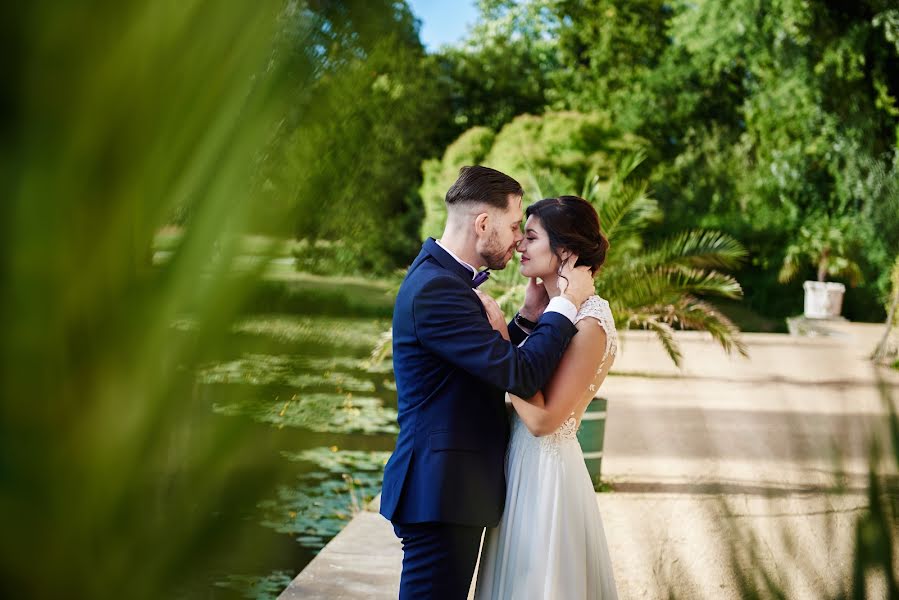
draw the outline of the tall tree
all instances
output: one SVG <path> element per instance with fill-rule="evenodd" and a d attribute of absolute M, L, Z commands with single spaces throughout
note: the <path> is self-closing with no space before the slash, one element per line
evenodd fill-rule
<path fill-rule="evenodd" d="M 302 238 L 332 240 L 347 269 L 386 272 L 409 259 L 414 252 L 421 212 L 416 194 L 421 177 L 418 167 L 422 158 L 435 152 L 434 140 L 445 95 L 436 74 L 436 63 L 426 55 L 418 37 L 418 26 L 406 3 L 387 0 L 347 2 L 314 1 L 296 2 L 283 22 L 279 50 L 290 64 L 311 64 L 296 81 L 293 109 L 276 134 L 264 168 L 263 182 L 275 207 L 286 202 L 294 213 L 295 235 Z"/>
<path fill-rule="evenodd" d="M 456 128 L 452 137 L 473 126 L 486 126 L 496 131 L 519 114 L 539 114 L 553 99 L 552 75 L 561 67 L 557 50 L 557 40 L 561 24 L 550 3 L 544 1 L 478 0 L 479 18 L 460 45 L 442 48 L 437 56 L 449 88 L 452 123 Z"/>

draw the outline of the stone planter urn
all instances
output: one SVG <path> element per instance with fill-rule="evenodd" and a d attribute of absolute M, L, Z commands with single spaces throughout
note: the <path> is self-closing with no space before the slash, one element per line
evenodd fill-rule
<path fill-rule="evenodd" d="M 811 281 L 805 281 L 803 286 L 805 291 L 804 316 L 811 319 L 834 319 L 840 316 L 845 288 L 843 284 L 833 282 Z"/>

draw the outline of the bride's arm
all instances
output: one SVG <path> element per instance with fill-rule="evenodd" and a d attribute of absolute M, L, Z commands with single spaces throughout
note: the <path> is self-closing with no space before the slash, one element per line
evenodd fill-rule
<path fill-rule="evenodd" d="M 594 380 L 606 347 L 606 332 L 595 319 L 588 316 L 577 323 L 578 332 L 572 339 L 550 381 L 545 389 L 531 398 L 526 400 L 510 393 L 509 396 L 518 415 L 534 436 L 547 435 L 555 431 L 567 418 L 584 397 L 585 391 Z M 600 383 L 604 380 L 612 360 L 602 368 Z"/>

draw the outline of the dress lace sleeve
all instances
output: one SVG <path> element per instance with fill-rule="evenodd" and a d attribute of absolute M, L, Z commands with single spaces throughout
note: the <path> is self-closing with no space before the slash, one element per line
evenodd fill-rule
<path fill-rule="evenodd" d="M 606 300 L 598 296 L 594 295 L 587 299 L 581 307 L 576 316 L 575 323 L 586 317 L 592 317 L 598 320 L 598 324 L 606 331 L 606 346 L 601 363 L 597 372 L 601 370 L 611 356 L 613 360 L 618 350 L 618 339 L 617 332 L 609 304 Z"/>

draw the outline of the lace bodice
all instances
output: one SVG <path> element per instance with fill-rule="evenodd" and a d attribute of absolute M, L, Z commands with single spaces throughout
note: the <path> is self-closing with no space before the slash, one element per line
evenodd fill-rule
<path fill-rule="evenodd" d="M 587 299 L 581 307 L 576 316 L 575 323 L 587 317 L 594 317 L 606 333 L 606 347 L 602 359 L 588 388 L 592 395 L 598 388 L 600 375 L 610 360 L 614 360 L 618 347 L 618 339 L 617 332 L 608 301 L 595 295 Z M 542 449 L 554 454 L 558 452 L 558 446 L 566 441 L 576 441 L 579 427 L 579 415 L 572 413 L 553 434 L 537 438 Z M 524 428 L 523 423 L 519 425 Z"/>
<path fill-rule="evenodd" d="M 598 320 L 600 326 L 606 331 L 606 348 L 601 362 L 597 371 L 598 374 L 605 365 L 607 360 L 614 357 L 617 353 L 618 345 L 618 339 L 617 332 L 608 301 L 594 294 L 586 300 L 582 305 L 576 316 L 575 323 L 587 317 L 592 317 Z"/>
<path fill-rule="evenodd" d="M 574 414 L 564 421 L 554 433 L 536 438 L 542 450 L 551 454 L 557 455 L 561 444 L 566 442 L 572 442 L 577 443 L 577 433 L 579 429 L 579 422 Z"/>

